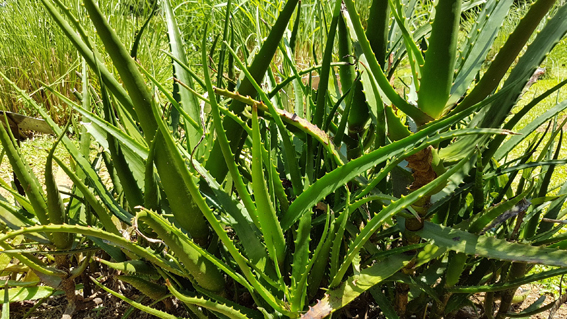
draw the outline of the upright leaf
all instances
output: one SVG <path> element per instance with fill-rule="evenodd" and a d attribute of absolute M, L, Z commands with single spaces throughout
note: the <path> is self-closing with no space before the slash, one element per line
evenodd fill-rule
<path fill-rule="evenodd" d="M 453 82 L 454 67 L 457 53 L 457 42 L 459 31 L 461 12 L 461 0 L 439 0 L 436 6 L 436 15 L 432 27 L 431 36 L 425 59 L 425 65 L 423 66 L 421 83 L 418 95 L 418 102 L 419 108 L 433 118 L 439 118 L 442 114 L 449 97 L 450 90 Z"/>

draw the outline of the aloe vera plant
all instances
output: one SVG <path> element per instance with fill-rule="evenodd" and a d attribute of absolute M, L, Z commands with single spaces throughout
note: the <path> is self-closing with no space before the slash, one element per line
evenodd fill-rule
<path fill-rule="evenodd" d="M 86 237 L 106 251 L 114 260 L 96 259 L 109 267 L 129 273 L 122 278 L 156 301 L 173 295 L 198 317 L 254 318 L 259 317 L 322 318 L 347 308 L 352 316 L 356 297 L 370 301 L 388 318 L 408 318 L 412 316 L 449 317 L 469 302 L 469 294 L 487 292 L 483 308 L 487 317 L 506 318 L 518 285 L 566 272 L 563 267 L 527 276 L 532 264 L 567 267 L 562 250 L 567 239 L 558 232 L 562 229 L 545 221 L 563 219 L 566 186 L 552 197 L 550 183 L 556 166 L 567 163 L 559 157 L 563 135 L 557 115 L 567 108 L 567 102 L 560 102 L 517 133 L 512 132 L 520 119 L 537 104 L 561 88 L 563 82 L 520 107 L 515 116 L 508 118 L 537 67 L 567 30 L 567 7 L 548 0 L 536 0 L 490 65 L 485 63 L 493 42 L 513 1 L 463 2 L 459 0 L 439 0 L 426 20 L 416 18 L 417 1 L 374 0 L 367 21 L 362 21 L 353 0 L 314 4 L 327 19 L 318 21 L 324 33 L 321 63 L 303 70 L 295 60 L 296 40 L 303 6 L 292 0 L 280 5 L 265 39 L 258 23 L 258 45 L 251 53 L 243 36 L 229 30 L 230 19 L 238 10 L 231 1 L 212 15 L 224 17 L 222 33 L 211 45 L 209 24 L 200 27 L 199 70 L 191 65 L 172 3 L 166 0 L 161 5 L 168 28 L 173 92 L 142 65 L 136 63 L 93 0 L 83 1 L 103 46 L 89 36 L 60 0 L 41 0 L 84 58 L 83 82 L 88 82 L 86 67 L 91 67 L 98 88 L 92 93 L 86 84 L 81 103 L 59 96 L 87 122 L 84 127 L 104 149 L 105 162 L 111 172 L 110 186 L 102 183 L 91 163 L 54 122 L 46 118 L 79 168 L 70 170 L 58 158 L 53 158 L 73 180 L 83 211 L 93 211 L 97 218 L 66 220 L 52 180 L 46 177 L 46 199 L 18 155 L 5 130 L 0 136 L 13 168 L 29 190 L 26 197 L 16 197 L 39 219 L 37 225 L 16 223 L 0 239 L 3 249 L 17 236 L 43 236 L 61 250 Z M 459 40 L 461 12 L 477 5 L 479 14 L 467 37 Z M 392 79 L 404 66 L 411 70 L 411 80 L 404 91 L 394 88 Z M 163 319 L 173 316 L 111 292 L 133 306 Z M 302 75 L 316 72 L 321 77 L 317 91 L 301 80 Z M 541 124 L 554 122 L 548 136 L 531 136 Z M 546 23 L 522 55 L 521 50 L 546 16 Z M 43 115 L 48 116 L 24 91 L 16 91 Z M 124 238 L 121 231 L 130 229 L 138 233 L 136 242 Z M 500 309 L 493 311 L 493 294 L 501 291 Z M 90 105 L 89 93 L 101 96 L 101 106 Z M 17 258 L 35 268 L 37 262 L 20 253 Z M 107 54 L 117 72 L 113 75 L 104 61 Z M 520 151 L 519 144 L 530 137 L 529 147 Z M 16 210 L 9 210 L 6 220 L 20 216 Z M 176 112 L 167 112 L 168 102 Z"/>

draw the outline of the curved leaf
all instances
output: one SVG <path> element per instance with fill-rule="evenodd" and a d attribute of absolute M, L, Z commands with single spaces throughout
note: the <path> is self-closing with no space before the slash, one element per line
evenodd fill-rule
<path fill-rule="evenodd" d="M 433 241 L 435 245 L 466 254 L 499 260 L 542 264 L 552 266 L 567 267 L 567 260 L 565 257 L 565 251 L 541 247 L 530 246 L 523 244 L 512 243 L 505 240 L 492 237 L 480 236 L 464 231 L 426 222 L 424 228 L 417 232 L 422 238 L 428 239 Z"/>

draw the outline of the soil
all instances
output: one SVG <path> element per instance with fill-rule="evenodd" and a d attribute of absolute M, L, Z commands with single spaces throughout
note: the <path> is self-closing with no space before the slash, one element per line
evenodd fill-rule
<path fill-rule="evenodd" d="M 519 313 L 527 308 L 539 299 L 543 295 L 539 293 L 542 290 L 540 286 L 536 284 L 526 285 L 521 287 L 526 290 L 530 290 L 523 302 L 512 305 L 510 312 Z M 484 294 L 478 294 L 471 297 L 471 299 L 477 307 L 477 312 L 471 307 L 466 307 L 454 318 L 459 319 L 479 319 L 486 318 L 482 310 L 484 299 Z M 567 305 L 563 304 L 560 307 L 551 318 L 549 316 L 550 311 L 548 310 L 531 316 L 530 319 L 549 319 L 554 318 L 559 319 L 567 318 Z M 547 305 L 555 301 L 556 299 L 552 294 L 545 294 L 546 299 L 540 307 Z M 494 307 L 494 312 L 497 313 L 500 301 L 496 300 Z"/>
<path fill-rule="evenodd" d="M 532 285 L 531 290 L 529 294 L 522 304 L 518 305 L 512 310 L 515 312 L 519 312 L 528 307 L 536 301 L 540 296 L 540 287 L 537 285 Z M 555 313 L 553 317 L 558 319 L 567 318 L 567 305 L 563 304 Z M 549 310 L 532 316 L 531 319 L 545 319 L 549 318 Z M 555 300 L 554 296 L 550 295 L 551 294 L 546 294 L 546 299 L 543 305 L 547 305 Z"/>
<path fill-rule="evenodd" d="M 113 319 L 123 318 L 124 314 L 131 308 L 129 304 L 95 287 L 94 293 L 87 298 L 83 308 L 76 311 L 72 317 L 76 319 L 87 319 L 104 318 Z M 27 318 L 40 319 L 59 319 L 64 313 L 67 303 L 64 295 L 51 298 L 39 307 Z M 379 319 L 383 318 L 379 310 L 369 305 L 368 301 L 363 297 L 353 301 L 347 312 L 338 315 L 342 318 L 368 318 Z M 479 319 L 483 318 L 482 308 L 483 294 L 478 294 L 470 298 L 476 306 L 476 310 L 471 307 L 465 307 L 456 314 L 454 318 L 459 319 Z M 108 287 L 123 294 L 131 300 L 137 300 L 141 294 L 131 286 L 109 278 L 105 283 Z M 519 313 L 528 307 L 540 297 L 540 286 L 532 285 L 529 294 L 523 302 L 513 306 L 512 312 Z M 21 318 L 34 306 L 35 302 L 21 302 L 10 304 L 11 318 L 17 319 Z M 172 300 L 173 306 L 167 313 L 183 318 L 191 316 L 177 300 Z M 129 318 L 143 319 L 158 318 L 141 311 L 134 309 Z M 560 319 L 567 318 L 567 305 L 562 305 L 552 318 Z M 529 317 L 533 319 L 549 319 L 549 310 Z M 546 295 L 546 300 L 542 306 L 554 302 L 555 298 L 550 295 Z M 151 307 L 165 311 L 165 304 L 161 302 Z M 151 301 L 146 298 L 142 303 L 149 306 Z M 497 311 L 499 302 L 497 301 L 493 310 Z M 528 290 L 531 286 L 525 286 Z"/>
<path fill-rule="evenodd" d="M 112 319 L 125 318 L 124 315 L 129 311 L 131 311 L 129 318 L 144 319 L 159 318 L 134 308 L 127 303 L 102 290 L 95 286 L 91 295 L 84 299 L 79 295 L 79 300 L 77 303 L 77 310 L 73 313 L 72 318 L 77 319 L 93 319 L 97 318 L 106 319 Z M 61 319 L 67 307 L 67 301 L 65 295 L 60 295 L 55 297 L 51 297 L 25 318 L 29 319 Z M 106 282 L 105 285 L 127 297 L 128 299 L 136 301 L 141 297 L 141 293 L 131 286 L 111 279 L 109 280 L 113 282 Z M 186 318 L 190 317 L 185 308 L 176 300 L 169 300 L 173 307 L 167 310 L 165 304 L 161 301 L 151 307 L 181 318 Z M 26 314 L 33 308 L 35 302 L 29 301 L 13 303 L 10 306 L 10 318 L 17 319 L 24 318 Z M 154 302 L 145 296 L 141 303 L 148 306 Z"/>

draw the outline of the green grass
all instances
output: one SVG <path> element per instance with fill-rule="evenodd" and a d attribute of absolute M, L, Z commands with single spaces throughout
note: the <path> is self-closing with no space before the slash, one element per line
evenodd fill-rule
<path fill-rule="evenodd" d="M 20 150 L 31 169 L 43 185 L 46 159 L 49 151 L 55 141 L 55 137 L 48 135 L 37 135 L 20 143 Z M 7 158 L 4 156 L 0 164 L 0 178 L 9 183 L 13 181 L 13 176 L 11 167 Z M 69 157 L 63 147 L 58 147 L 56 151 L 55 155 L 65 161 L 64 162 L 69 163 Z M 10 198 L 9 192 L 2 188 L 0 188 L 0 194 L 6 198 Z M 54 169 L 55 173 L 58 169 Z"/>
<path fill-rule="evenodd" d="M 38 0 L 7 0 L 6 5 L 0 8 L 0 49 L 0 72 L 4 73 L 21 88 L 32 94 L 33 98 L 47 109 L 54 120 L 60 124 L 66 122 L 70 114 L 66 105 L 58 98 L 43 90 L 41 82 L 51 85 L 57 91 L 71 98 L 75 90 L 81 90 L 81 79 L 77 72 L 81 72 L 79 55 L 71 43 L 47 13 Z M 159 80 L 164 80 L 171 76 L 168 57 L 160 50 L 168 50 L 165 24 L 161 16 L 156 14 L 148 28 L 152 32 L 145 32 L 139 51 L 138 58 Z M 135 14 L 131 11 L 129 5 L 119 0 L 105 2 L 102 8 L 112 25 L 116 27 L 118 33 L 124 43 L 131 47 L 137 33 L 149 15 L 149 9 Z M 14 94 L 10 86 L 0 79 L 0 109 L 7 110 L 33 116 L 37 115 Z M 100 53 L 105 51 L 95 35 L 94 27 L 89 23 L 85 10 L 78 1 L 62 0 L 86 28 L 87 34 L 98 44 Z M 106 57 L 108 64 L 110 66 L 110 59 Z"/>

